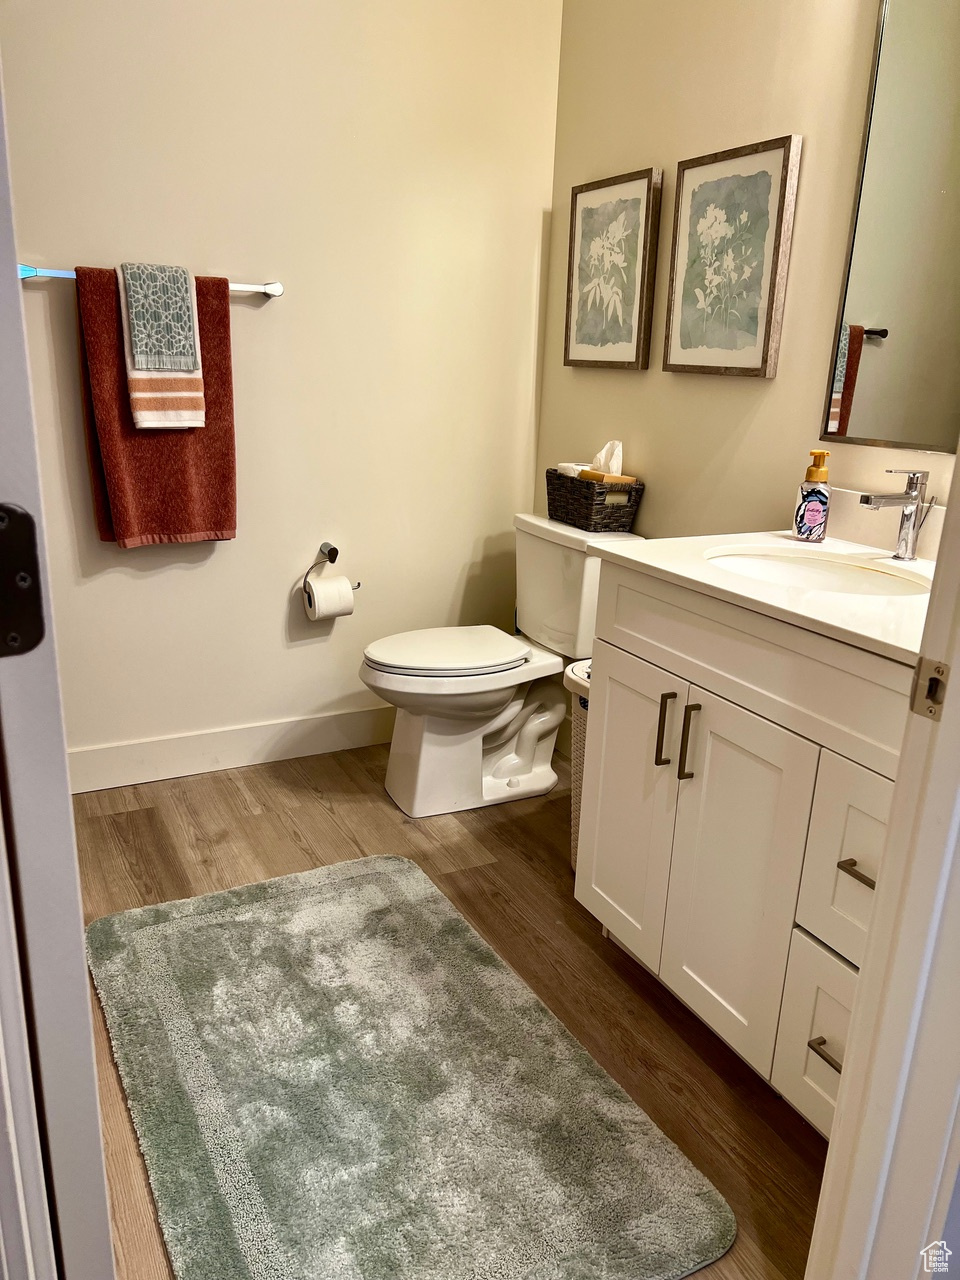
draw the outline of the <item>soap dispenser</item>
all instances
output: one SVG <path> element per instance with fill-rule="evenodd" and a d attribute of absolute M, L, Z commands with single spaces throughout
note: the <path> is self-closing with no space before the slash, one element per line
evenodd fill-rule
<path fill-rule="evenodd" d="M 798 539 L 811 542 L 820 542 L 825 538 L 831 491 L 828 482 L 828 472 L 825 461 L 830 451 L 809 451 L 813 462 L 807 469 L 804 482 L 800 485 L 794 521 L 794 532 Z"/>

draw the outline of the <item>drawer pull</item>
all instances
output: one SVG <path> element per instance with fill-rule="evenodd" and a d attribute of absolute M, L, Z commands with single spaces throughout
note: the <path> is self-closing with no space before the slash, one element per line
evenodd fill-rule
<path fill-rule="evenodd" d="M 857 868 L 857 860 L 853 858 L 849 858 L 837 862 L 837 868 L 872 890 L 876 889 L 876 880 L 867 875 Z"/>
<path fill-rule="evenodd" d="M 842 1073 L 842 1064 L 825 1049 L 826 1041 L 826 1037 L 820 1036 L 808 1041 L 806 1046 L 838 1073 Z"/>
<path fill-rule="evenodd" d="M 679 780 L 688 780 L 694 777 L 693 771 L 687 771 L 687 758 L 692 717 L 693 713 L 701 711 L 701 704 L 689 704 L 685 707 L 682 725 L 680 751 L 680 757 L 677 776 Z"/>
<path fill-rule="evenodd" d="M 655 752 L 655 766 L 662 766 L 671 764 L 671 759 L 663 755 L 664 742 L 668 709 L 670 701 L 677 698 L 677 694 L 673 692 L 668 692 L 661 695 Z"/>

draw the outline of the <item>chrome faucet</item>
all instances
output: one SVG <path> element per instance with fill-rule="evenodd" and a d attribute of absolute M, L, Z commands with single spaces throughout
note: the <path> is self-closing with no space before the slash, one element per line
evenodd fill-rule
<path fill-rule="evenodd" d="M 888 494 L 861 494 L 859 503 L 873 510 L 894 506 L 902 507 L 897 547 L 892 559 L 907 561 L 916 559 L 917 540 L 924 517 L 924 505 L 929 471 L 887 469 L 887 473 L 907 476 L 904 492 Z"/>

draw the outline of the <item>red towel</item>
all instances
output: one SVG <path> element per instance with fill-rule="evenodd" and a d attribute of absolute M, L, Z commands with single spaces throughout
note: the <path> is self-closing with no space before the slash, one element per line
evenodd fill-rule
<path fill-rule="evenodd" d="M 203 429 L 140 431 L 133 426 L 126 374 L 118 281 L 113 269 L 76 268 L 86 435 L 97 526 L 101 541 L 114 541 L 125 549 L 151 544 L 233 539 L 236 535 L 235 454 L 228 280 L 200 277 L 196 279 L 198 320 L 206 403 L 206 424 Z"/>
<path fill-rule="evenodd" d="M 865 331 L 864 326 L 850 324 L 848 328 L 848 350 L 843 389 L 840 400 L 837 429 L 836 434 L 846 437 L 852 409 L 859 367 L 861 361 Z"/>
<path fill-rule="evenodd" d="M 846 436 L 853 404 L 858 372 L 863 349 L 865 328 L 861 325 L 850 325 L 847 362 L 840 408 L 838 434 Z"/>

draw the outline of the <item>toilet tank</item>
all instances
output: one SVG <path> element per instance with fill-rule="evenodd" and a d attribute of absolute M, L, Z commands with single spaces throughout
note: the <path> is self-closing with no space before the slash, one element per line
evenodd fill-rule
<path fill-rule="evenodd" d="M 523 635 L 554 652 L 572 659 L 590 657 L 594 638 L 601 559 L 587 552 L 590 546 L 619 541 L 637 541 L 636 536 L 628 533 L 592 533 L 540 516 L 519 514 L 515 516 L 518 618 L 518 626 Z"/>

